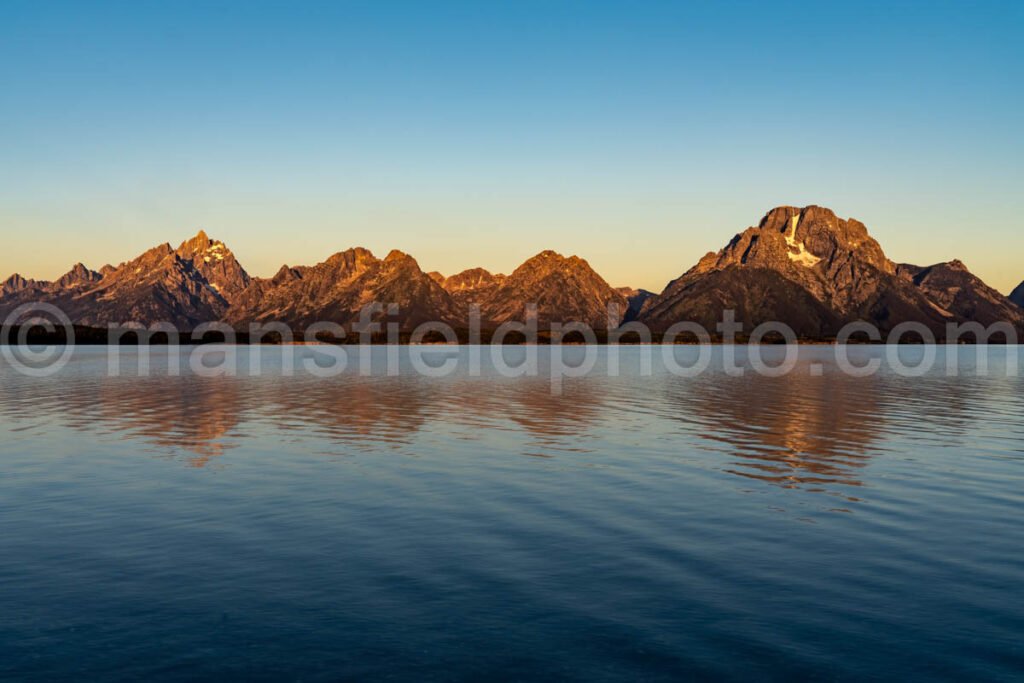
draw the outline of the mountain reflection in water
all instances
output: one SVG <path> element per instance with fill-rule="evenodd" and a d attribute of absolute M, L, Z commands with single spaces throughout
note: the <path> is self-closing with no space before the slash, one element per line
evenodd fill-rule
<path fill-rule="evenodd" d="M 828 347 L 801 347 L 795 370 L 777 379 L 756 375 L 738 347 L 742 378 L 723 372 L 725 347 L 712 348 L 710 369 L 693 378 L 675 376 L 656 360 L 651 377 L 639 373 L 642 348 L 622 348 L 621 374 L 609 378 L 606 347 L 587 376 L 567 379 L 554 394 L 545 362 L 536 377 L 504 377 L 484 358 L 480 377 L 467 373 L 467 348 L 457 349 L 459 369 L 448 377 L 422 377 L 404 360 L 396 375 L 360 376 L 354 348 L 347 373 L 330 379 L 282 373 L 283 349 L 264 348 L 259 376 L 246 372 L 253 349 L 239 348 L 239 377 L 166 376 L 156 352 L 151 376 L 108 376 L 105 348 L 79 348 L 58 376 L 25 378 L 0 361 L 0 679 L 197 679 L 410 680 L 516 680 L 861 679 L 870 677 L 1011 680 L 1024 668 L 1019 650 L 1024 614 L 1013 597 L 1024 592 L 1024 526 L 1019 522 L 1024 476 L 1024 381 L 1004 374 L 1008 348 L 983 349 L 991 364 L 987 377 L 972 371 L 975 348 L 942 350 L 935 372 L 911 379 L 885 369 L 862 379 L 840 373 Z M 941 356 L 949 352 L 965 364 L 960 377 L 945 377 Z M 850 350 L 857 366 L 887 350 L 861 346 Z M 688 364 L 703 350 L 682 346 L 669 350 Z M 513 364 L 528 351 L 513 346 L 503 351 Z M 389 349 L 366 350 L 378 369 Z M 764 348 L 769 365 L 780 361 L 782 349 Z M 571 348 L 574 364 L 587 349 Z"/>
<path fill-rule="evenodd" d="M 599 456 L 618 442 L 631 442 L 639 450 L 661 448 L 660 457 L 670 457 L 685 444 L 688 460 L 700 453 L 701 464 L 745 478 L 815 492 L 842 490 L 851 501 L 866 481 L 872 457 L 885 449 L 889 432 L 947 441 L 968 433 L 985 396 L 995 389 L 1012 394 L 1016 379 L 997 376 L 1002 366 L 993 367 L 988 378 L 901 378 L 883 370 L 871 377 L 851 377 L 822 361 L 829 352 L 817 347 L 802 347 L 797 368 L 782 377 L 763 377 L 747 367 L 743 377 L 728 376 L 715 364 L 696 378 L 675 377 L 656 362 L 652 376 L 640 374 L 639 348 L 623 347 L 620 377 L 608 377 L 605 348 L 594 370 L 586 377 L 566 379 L 563 394 L 554 396 L 545 364 L 537 377 L 502 378 L 484 358 L 481 376 L 469 377 L 462 347 L 458 372 L 443 378 L 422 377 L 404 360 L 398 376 L 359 375 L 355 348 L 343 376 L 315 379 L 299 370 L 292 376 L 283 375 L 281 350 L 262 348 L 260 376 L 250 374 L 247 350 L 239 348 L 239 376 L 199 377 L 188 370 L 187 349 L 180 350 L 181 376 L 168 377 L 162 349 L 154 351 L 150 377 L 135 377 L 132 349 L 122 350 L 121 376 L 107 376 L 104 349 L 79 349 L 72 363 L 55 377 L 31 380 L 6 369 L 0 411 L 10 419 L 26 418 L 38 428 L 52 420 L 72 429 L 142 441 L 151 453 L 182 458 L 188 465 L 201 468 L 255 438 L 308 447 L 327 455 L 354 455 L 389 451 L 430 458 L 430 450 L 416 447 L 423 433 L 482 443 L 513 432 L 527 437 L 522 454 L 550 458 Z M 384 348 L 361 351 L 376 354 L 374 368 L 384 368 Z M 825 366 L 823 372 L 812 372 L 811 365 Z M 999 421 L 998 411 L 985 417 Z M 682 355 L 696 353 L 683 346 Z"/>

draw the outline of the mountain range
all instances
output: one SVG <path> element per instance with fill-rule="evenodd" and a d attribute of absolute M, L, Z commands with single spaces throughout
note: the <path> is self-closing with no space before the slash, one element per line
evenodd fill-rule
<path fill-rule="evenodd" d="M 987 285 L 957 260 L 925 267 L 893 263 L 859 220 L 838 218 L 833 211 L 815 205 L 802 208 L 783 206 L 770 210 L 757 225 L 735 236 L 722 250 L 705 255 L 697 264 L 645 303 L 637 317 L 655 329 L 663 329 L 680 320 L 693 320 L 712 330 L 725 309 L 733 309 L 748 331 L 758 324 L 771 321 L 785 321 L 801 338 L 831 338 L 848 322 L 867 321 L 886 333 L 903 321 L 925 324 L 939 339 L 944 336 L 946 323 L 977 321 L 986 326 L 998 321 L 1006 321 L 1018 329 L 1024 328 L 1024 309 Z"/>
<path fill-rule="evenodd" d="M 14 274 L 0 285 L 0 320 L 24 302 L 49 302 L 61 308 L 76 325 L 99 327 L 126 322 L 169 322 L 184 332 L 203 322 L 224 321 L 242 330 L 251 322 L 284 322 L 299 332 L 317 321 L 352 324 L 367 303 L 398 304 L 398 314 L 388 317 L 406 331 L 426 321 L 440 321 L 459 329 L 467 326 L 469 306 L 476 304 L 485 329 L 526 318 L 527 305 L 535 306 L 540 329 L 556 322 L 582 321 L 599 330 L 635 320 L 661 331 L 680 321 L 694 321 L 713 331 L 726 309 L 733 309 L 747 332 L 762 322 L 782 321 L 804 339 L 832 338 L 844 324 L 859 320 L 875 324 L 883 333 L 903 322 L 921 322 L 942 339 L 947 323 L 976 321 L 986 326 L 1003 320 L 1024 331 L 1024 282 L 1008 297 L 989 287 L 958 260 L 923 267 L 892 262 L 860 221 L 840 218 L 827 208 L 780 206 L 769 211 L 758 224 L 734 236 L 720 251 L 709 253 L 658 293 L 609 285 L 584 259 L 544 250 L 505 276 L 476 267 L 450 276 L 424 272 L 412 256 L 396 250 L 381 259 L 364 248 L 348 248 L 313 266 L 284 266 L 271 278 L 251 277 L 225 244 L 201 232 L 175 248 L 166 243 L 116 267 L 107 265 L 96 272 L 79 263 L 57 281 L 37 281 Z"/>

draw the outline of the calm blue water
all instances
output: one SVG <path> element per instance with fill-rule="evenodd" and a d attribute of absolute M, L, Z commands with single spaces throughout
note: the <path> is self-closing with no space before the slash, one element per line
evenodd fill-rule
<path fill-rule="evenodd" d="M 827 347 L 803 347 L 796 370 L 785 377 L 727 376 L 718 364 L 697 378 L 676 377 L 655 362 L 652 377 L 640 375 L 637 348 L 622 349 L 622 376 L 608 378 L 605 349 L 589 377 L 567 379 L 558 397 L 545 377 L 502 378 L 484 357 L 482 377 L 470 377 L 464 364 L 448 378 L 418 377 L 404 357 L 399 375 L 360 376 L 355 368 L 334 379 L 281 375 L 282 349 L 264 349 L 261 377 L 159 377 L 164 360 L 155 359 L 152 378 L 107 377 L 106 349 L 80 349 L 57 377 L 30 380 L 0 362 L 0 679 L 180 679 L 240 677 L 255 679 L 590 680 L 861 678 L 1010 679 L 1024 674 L 1024 380 L 1005 377 L 1006 349 L 991 349 L 989 375 L 901 377 L 886 369 L 869 378 L 840 374 Z M 954 349 L 969 371 L 975 349 Z M 859 348 L 860 359 L 885 354 L 881 348 Z"/>

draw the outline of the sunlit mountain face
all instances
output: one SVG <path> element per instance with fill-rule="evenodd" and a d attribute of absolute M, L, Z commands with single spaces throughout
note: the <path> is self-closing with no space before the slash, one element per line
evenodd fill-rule
<path fill-rule="evenodd" d="M 9 312 L 25 302 L 45 301 L 59 306 L 76 324 L 101 327 L 119 322 L 168 322 L 185 331 L 202 322 L 225 321 L 240 329 L 253 322 L 278 322 L 300 330 L 319 322 L 352 324 L 368 304 L 398 305 L 393 321 L 406 331 L 426 322 L 441 322 L 461 329 L 469 325 L 469 306 L 478 306 L 482 326 L 491 328 L 534 315 L 541 325 L 578 321 L 600 330 L 634 320 L 661 331 L 680 321 L 694 321 L 711 331 L 730 309 L 750 329 L 764 322 L 783 322 L 804 339 L 832 338 L 849 322 L 867 321 L 884 333 L 904 322 L 917 322 L 941 340 L 949 323 L 979 322 L 986 327 L 1000 321 L 1024 331 L 1023 286 L 1007 297 L 985 284 L 958 260 L 926 267 L 893 263 L 859 220 L 840 218 L 827 208 L 782 206 L 769 211 L 757 225 L 737 234 L 721 251 L 708 254 L 658 294 L 626 287 L 613 289 L 583 258 L 543 250 L 506 276 L 475 267 L 450 276 L 424 272 L 412 256 L 396 250 L 381 259 L 363 247 L 347 249 L 314 266 L 284 266 L 271 278 L 251 278 L 227 245 L 200 232 L 175 249 L 166 243 L 118 266 L 91 271 L 80 263 L 56 282 L 40 282 L 15 274 L 0 286 L 0 313 Z"/>

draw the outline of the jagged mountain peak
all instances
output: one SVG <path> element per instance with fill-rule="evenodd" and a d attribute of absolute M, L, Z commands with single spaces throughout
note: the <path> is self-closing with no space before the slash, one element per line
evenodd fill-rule
<path fill-rule="evenodd" d="M 0 284 L 0 295 L 7 295 L 20 292 L 27 289 L 37 286 L 38 283 L 34 280 L 26 278 L 18 273 L 14 273 L 6 280 Z"/>
<path fill-rule="evenodd" d="M 770 209 L 757 224 L 734 236 L 722 250 L 710 253 L 658 295 L 629 288 L 614 289 L 582 258 L 548 249 L 533 255 L 507 276 L 474 267 L 447 277 L 438 272 L 424 273 L 413 256 L 395 249 L 381 260 L 364 247 L 352 247 L 314 266 L 284 266 L 271 278 L 251 279 L 227 246 L 202 230 L 175 249 L 168 242 L 152 248 L 130 261 L 95 272 L 80 262 L 56 282 L 37 281 L 15 274 L 0 284 L 0 313 L 27 300 L 51 300 L 65 308 L 76 323 L 101 326 L 113 321 L 172 321 L 184 330 L 196 322 L 223 319 L 242 324 L 254 320 L 281 320 L 300 327 L 317 320 L 350 321 L 368 302 L 399 303 L 403 327 L 431 319 L 464 324 L 470 303 L 479 303 L 485 324 L 524 319 L 527 305 L 537 304 L 540 323 L 578 321 L 604 328 L 610 304 L 617 304 L 628 320 L 638 318 L 656 329 L 684 319 L 714 324 L 723 308 L 733 308 L 749 326 L 768 319 L 792 322 L 800 334 L 825 337 L 847 320 L 871 320 L 884 330 L 905 319 L 923 322 L 938 330 L 948 322 L 1008 320 L 1024 327 L 1024 282 L 1008 298 L 984 284 L 959 260 L 923 267 L 893 264 L 860 221 L 840 218 L 831 209 L 814 205 L 802 207 L 782 205 Z"/>
<path fill-rule="evenodd" d="M 493 274 L 489 271 L 480 267 L 468 269 L 444 279 L 442 283 L 445 289 L 451 293 L 461 292 L 467 290 L 477 290 L 499 284 L 507 277 L 501 274 Z"/>
<path fill-rule="evenodd" d="M 756 227 L 752 227 L 737 235 L 720 252 L 707 254 L 698 264 L 696 270 L 703 272 L 739 265 L 763 267 L 791 274 L 811 270 L 824 272 L 853 260 L 868 264 L 886 273 L 895 273 L 895 265 L 885 255 L 879 244 L 870 236 L 864 224 L 854 219 L 841 219 L 830 209 L 814 205 L 805 207 L 779 206 L 767 212 Z"/>
<path fill-rule="evenodd" d="M 74 266 L 55 283 L 58 288 L 68 288 L 91 284 L 100 281 L 103 276 L 99 273 L 91 270 L 83 264 L 79 262 Z"/>
<path fill-rule="evenodd" d="M 251 278 L 224 242 L 211 237 L 201 228 L 195 236 L 181 244 L 175 252 L 176 257 L 190 264 L 216 294 L 228 303 L 234 300 L 251 282 Z"/>
<path fill-rule="evenodd" d="M 398 249 L 392 249 L 383 260 L 386 264 L 395 264 L 410 265 L 418 267 L 418 263 L 414 257 Z"/>
<path fill-rule="evenodd" d="M 468 269 L 443 279 L 440 284 L 450 295 L 463 311 L 468 311 L 469 304 L 482 304 L 501 283 L 506 279 L 506 275 L 496 275 L 485 269 L 477 267 Z"/>
<path fill-rule="evenodd" d="M 301 279 L 302 275 L 301 269 L 289 267 L 287 264 L 282 266 L 270 280 L 275 285 L 290 281 Z"/>
<path fill-rule="evenodd" d="M 530 264 L 539 264 L 544 263 L 548 264 L 581 261 L 579 257 L 574 255 L 567 257 L 560 253 L 549 249 L 542 251 L 525 261 L 520 267 Z"/>
<path fill-rule="evenodd" d="M 1009 322 L 1018 327 L 1024 324 L 1024 315 L 1011 300 L 987 285 L 970 271 L 962 261 L 957 259 L 925 267 L 903 264 L 898 265 L 898 274 L 912 281 L 934 307 L 952 318 L 977 321 L 986 326 L 1002 321 Z"/>
<path fill-rule="evenodd" d="M 183 242 L 175 251 L 184 258 L 193 258 L 198 255 L 200 255 L 211 260 L 223 260 L 233 255 L 224 242 L 209 237 L 205 231 L 201 230 L 197 235 Z"/>
<path fill-rule="evenodd" d="M 133 277 L 146 273 L 170 257 L 175 256 L 175 249 L 168 243 L 164 243 L 147 250 L 133 259 L 123 262 L 116 266 L 110 266 L 111 270 L 107 271 L 105 279 L 110 278 L 122 281 L 126 278 Z"/>
<path fill-rule="evenodd" d="M 719 252 L 706 255 L 689 271 L 668 287 L 684 287 L 687 278 L 736 267 L 772 270 L 805 288 L 818 300 L 844 311 L 850 310 L 863 302 L 865 291 L 862 283 L 876 279 L 875 273 L 887 276 L 896 275 L 896 265 L 886 256 L 878 242 L 871 237 L 863 223 L 851 218 L 841 219 L 831 209 L 811 205 L 806 207 L 780 206 L 767 212 L 756 227 L 751 227 L 738 234 Z"/>
<path fill-rule="evenodd" d="M 921 266 L 905 263 L 897 264 L 897 273 L 905 277 L 909 277 L 912 279 L 918 278 L 931 273 L 942 272 L 954 272 L 971 274 L 970 270 L 960 259 L 955 259 L 947 262 L 941 262 L 927 266 Z"/>
<path fill-rule="evenodd" d="M 326 259 L 324 263 L 330 263 L 346 261 L 354 259 L 371 260 L 378 260 L 374 254 L 370 250 L 359 246 L 351 247 L 342 251 L 336 252 Z"/>
<path fill-rule="evenodd" d="M 170 244 L 165 242 L 165 243 L 158 245 L 147 250 L 134 259 L 121 265 L 120 269 L 130 265 L 142 265 L 158 263 L 175 254 L 175 250 Z"/>
<path fill-rule="evenodd" d="M 603 328 L 607 325 L 608 305 L 613 303 L 617 308 L 620 321 L 628 309 L 627 297 L 612 288 L 584 259 L 577 256 L 566 257 L 552 250 L 545 250 L 530 258 L 480 297 L 484 317 L 493 322 L 503 322 L 511 320 L 523 320 L 526 305 L 538 306 L 538 318 L 540 322 L 569 321 L 585 322 L 597 328 Z"/>
<path fill-rule="evenodd" d="M 135 258 L 116 267 L 106 266 L 99 274 L 79 263 L 55 283 L 43 283 L 32 295 L 41 295 L 62 309 L 77 324 L 100 327 L 113 323 L 138 322 L 169 322 L 186 331 L 199 322 L 217 320 L 226 308 L 226 301 L 191 261 L 183 257 L 166 242 L 146 251 Z M 16 296 L 4 302 L 4 307 L 17 304 Z"/>
<path fill-rule="evenodd" d="M 595 274 L 587 261 L 575 255 L 565 256 L 552 250 L 545 250 L 528 259 L 518 267 L 508 276 L 509 280 L 528 278 L 545 277 L 552 273 L 561 273 L 569 276 L 577 274 L 588 278 L 591 273 Z"/>
<path fill-rule="evenodd" d="M 355 247 L 337 253 L 318 265 L 307 267 L 282 267 L 271 280 L 255 280 L 228 312 L 228 321 L 238 324 L 254 321 L 284 320 L 300 328 L 318 321 L 328 321 L 344 324 L 357 320 L 363 307 L 374 302 L 399 305 L 398 321 L 405 329 L 429 320 L 458 322 L 455 306 L 450 296 L 436 281 L 420 270 L 414 258 L 398 250 L 391 251 L 384 259 L 378 259 L 367 248 Z"/>
<path fill-rule="evenodd" d="M 186 240 L 179 246 L 177 252 L 191 254 L 203 251 L 216 244 L 223 244 L 223 242 L 210 238 L 204 229 L 200 229 L 196 235 Z"/>
<path fill-rule="evenodd" d="M 910 277 L 897 275 L 897 267 L 887 256 L 863 223 L 852 218 L 840 219 L 833 210 L 812 204 L 804 207 L 780 206 L 769 210 L 757 224 L 736 235 L 720 252 L 710 253 L 644 305 L 639 318 L 658 328 L 683 320 L 709 321 L 719 319 L 722 310 L 731 308 L 749 318 L 743 322 L 753 325 L 770 320 L 799 321 L 798 333 L 813 337 L 833 333 L 840 321 L 874 320 L 884 329 L 904 320 L 918 320 L 939 328 L 951 315 L 928 298 Z"/>
<path fill-rule="evenodd" d="M 759 227 L 776 228 L 782 227 L 796 215 L 802 219 L 826 221 L 838 221 L 839 217 L 832 209 L 817 205 L 809 205 L 802 207 L 786 205 L 781 205 L 771 209 L 764 215 L 759 223 Z"/>

